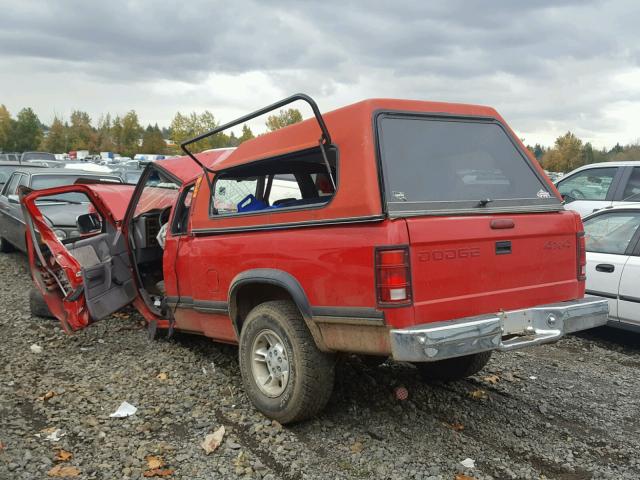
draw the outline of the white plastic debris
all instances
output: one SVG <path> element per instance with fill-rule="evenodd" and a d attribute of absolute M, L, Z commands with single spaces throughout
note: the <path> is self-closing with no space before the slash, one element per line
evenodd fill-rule
<path fill-rule="evenodd" d="M 137 411 L 137 407 L 136 407 L 125 401 L 123 401 L 115 412 L 109 415 L 112 418 L 123 418 L 128 417 L 134 415 Z"/>
<path fill-rule="evenodd" d="M 460 462 L 462 466 L 463 466 L 466 468 L 475 468 L 475 462 L 474 460 L 470 458 L 467 458 Z"/>
<path fill-rule="evenodd" d="M 535 376 L 529 376 L 529 379 L 531 380 L 535 380 L 538 378 Z"/>
<path fill-rule="evenodd" d="M 46 440 L 54 442 L 58 442 L 61 438 L 61 437 L 65 436 L 65 432 L 64 434 L 63 431 L 59 429 L 55 429 L 54 431 L 50 433 L 47 437 L 45 437 Z"/>
<path fill-rule="evenodd" d="M 30 347 L 31 352 L 35 354 L 39 354 L 42 353 L 43 349 L 42 347 L 36 344 L 32 344 Z"/>

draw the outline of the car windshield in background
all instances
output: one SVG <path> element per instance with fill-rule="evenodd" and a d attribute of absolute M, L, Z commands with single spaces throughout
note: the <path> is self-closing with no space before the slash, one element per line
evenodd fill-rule
<path fill-rule="evenodd" d="M 56 158 L 54 154 L 45 152 L 24 152 L 21 157 L 21 161 L 26 162 L 24 161 L 39 160 L 47 160 L 56 161 Z"/>
<path fill-rule="evenodd" d="M 74 184 L 79 178 L 106 181 L 116 183 L 120 183 L 120 178 L 108 176 L 106 177 L 91 175 L 35 175 L 32 177 L 31 188 L 35 190 L 45 189 L 55 187 Z M 47 202 L 58 201 L 74 203 L 87 203 L 87 197 L 83 193 L 75 192 L 71 192 L 49 197 L 41 197 L 37 202 Z"/>
<path fill-rule="evenodd" d="M 517 148 L 500 125 L 495 122 L 436 118 L 416 115 L 394 114 L 383 114 L 377 122 L 384 173 L 386 197 L 391 212 L 409 211 L 448 210 L 538 206 L 550 205 L 560 209 L 560 203 L 551 193 L 548 186 L 536 173 L 525 157 Z"/>

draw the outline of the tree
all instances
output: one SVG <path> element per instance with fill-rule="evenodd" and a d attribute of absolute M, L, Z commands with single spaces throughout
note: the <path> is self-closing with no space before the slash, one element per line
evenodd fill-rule
<path fill-rule="evenodd" d="M 42 140 L 43 134 L 40 121 L 31 108 L 24 108 L 18 113 L 12 134 L 14 141 L 15 150 L 20 152 L 36 150 L 40 145 Z"/>
<path fill-rule="evenodd" d="M 298 123 L 302 121 L 302 116 L 299 110 L 295 109 L 291 109 L 283 110 L 281 109 L 278 114 L 272 115 L 269 116 L 265 124 L 269 131 L 274 131 L 292 124 Z"/>
<path fill-rule="evenodd" d="M 242 133 L 240 137 L 238 139 L 238 144 L 240 144 L 248 140 L 255 138 L 255 137 L 251 129 L 245 123 L 242 128 Z"/>
<path fill-rule="evenodd" d="M 111 138 L 114 146 L 114 151 L 121 154 L 123 147 L 122 138 L 123 132 L 122 119 L 118 116 L 116 116 L 113 121 L 113 123 L 110 130 L 111 134 Z"/>
<path fill-rule="evenodd" d="M 96 132 L 96 152 L 110 152 L 115 150 L 114 132 L 112 130 L 111 114 L 107 114 L 100 117 L 98 121 Z"/>
<path fill-rule="evenodd" d="M 135 111 L 131 110 L 122 118 L 122 126 L 120 139 L 121 143 L 121 153 L 125 156 L 133 158 L 139 150 L 139 141 L 142 134 L 143 130 L 139 123 L 138 117 Z"/>
<path fill-rule="evenodd" d="M 47 136 L 43 141 L 43 149 L 48 152 L 59 153 L 67 152 L 69 149 L 69 144 L 66 129 L 60 118 L 56 116 L 51 125 Z"/>
<path fill-rule="evenodd" d="M 171 139 L 178 144 L 214 129 L 219 125 L 211 112 L 206 111 L 199 115 L 194 112 L 187 115 L 177 112 L 172 121 L 171 126 Z M 219 133 L 188 146 L 190 150 L 197 153 L 208 149 L 226 147 L 229 142 L 229 137 L 222 133 Z"/>
<path fill-rule="evenodd" d="M 571 132 L 567 132 L 566 134 L 557 138 L 553 148 L 547 151 L 543 157 L 543 163 L 544 168 L 550 171 L 559 171 L 566 172 L 574 169 L 584 164 L 584 155 L 582 141 Z"/>
<path fill-rule="evenodd" d="M 583 160 L 583 164 L 587 164 L 594 163 L 595 159 L 594 151 L 592 146 L 590 142 L 586 142 L 582 150 Z"/>
<path fill-rule="evenodd" d="M 0 151 L 7 151 L 14 150 L 14 141 L 12 133 L 14 128 L 14 121 L 5 105 L 0 105 Z"/>
<path fill-rule="evenodd" d="M 82 111 L 76 110 L 71 113 L 70 120 L 71 124 L 69 128 L 69 137 L 71 146 L 71 150 L 91 150 L 95 151 L 96 145 L 96 137 L 95 132 L 91 124 L 91 119 L 88 113 Z"/>
<path fill-rule="evenodd" d="M 164 154 L 166 150 L 166 144 L 163 137 L 160 129 L 156 123 L 155 126 L 148 125 L 143 135 L 142 140 L 142 145 L 141 150 L 143 153 L 154 154 Z"/>

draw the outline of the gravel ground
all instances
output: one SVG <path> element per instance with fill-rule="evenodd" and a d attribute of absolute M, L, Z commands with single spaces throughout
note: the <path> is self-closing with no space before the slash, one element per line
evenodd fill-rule
<path fill-rule="evenodd" d="M 114 316 L 69 337 L 53 321 L 30 317 L 28 306 L 29 279 L 25 258 L 18 254 L 0 255 L 0 359 L 0 479 L 40 479 L 64 471 L 89 479 L 143 478 L 154 473 L 173 479 L 249 478 L 280 479 L 326 478 L 455 479 L 460 479 L 553 478 L 563 479 L 640 478 L 640 336 L 603 329 L 565 339 L 556 345 L 496 356 L 477 377 L 453 384 L 425 385 L 409 365 L 388 364 L 371 369 L 355 358 L 345 359 L 338 368 L 335 392 L 322 418 L 286 428 L 259 415 L 243 395 L 235 347 L 218 345 L 199 337 L 179 334 L 171 340 L 150 342 L 136 313 Z M 223 425 L 226 429 L 224 440 L 216 451 L 207 456 L 200 445 L 205 436 Z M 109 418 L 123 400 L 137 406 L 137 414 L 127 418 Z M 410 396 L 403 402 L 394 397 L 395 387 L 405 386 Z M 463 467 L 461 460 L 474 459 L 475 468 Z M 54 430 L 59 429 L 57 442 L 45 439 Z M 67 452 L 73 456 L 64 462 L 55 459 Z M 33 343 L 43 348 L 41 354 L 30 351 Z"/>

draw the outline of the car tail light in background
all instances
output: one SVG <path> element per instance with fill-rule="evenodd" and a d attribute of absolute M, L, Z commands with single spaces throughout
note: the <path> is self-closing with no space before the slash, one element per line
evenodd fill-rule
<path fill-rule="evenodd" d="M 376 287 L 378 304 L 382 306 L 401 306 L 411 304 L 412 295 L 409 256 L 408 247 L 382 247 L 376 249 L 375 254 Z"/>
<path fill-rule="evenodd" d="M 577 278 L 580 282 L 586 280 L 586 254 L 585 235 L 584 231 L 576 233 L 577 265 Z"/>

